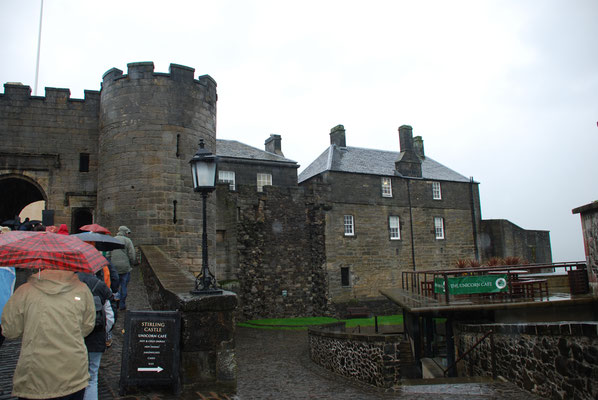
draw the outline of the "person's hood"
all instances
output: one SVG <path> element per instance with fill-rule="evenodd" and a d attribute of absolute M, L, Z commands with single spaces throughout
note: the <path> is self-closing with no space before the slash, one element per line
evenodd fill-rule
<path fill-rule="evenodd" d="M 66 292 L 72 290 L 73 286 L 80 281 L 73 271 L 51 270 L 43 270 L 39 273 L 35 273 L 31 276 L 30 276 L 28 281 L 33 286 L 46 294 L 53 295 Z"/>
<path fill-rule="evenodd" d="M 131 233 L 130 229 L 128 227 L 124 226 L 120 226 L 117 234 L 122 236 L 126 236 L 126 235 Z"/>
<path fill-rule="evenodd" d="M 67 224 L 61 224 L 57 232 L 59 234 L 67 235 L 69 234 L 68 229 L 66 225 Z"/>

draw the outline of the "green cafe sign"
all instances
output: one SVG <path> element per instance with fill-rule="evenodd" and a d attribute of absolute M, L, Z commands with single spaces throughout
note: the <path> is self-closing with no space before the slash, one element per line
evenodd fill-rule
<path fill-rule="evenodd" d="M 508 292 L 506 273 L 498 275 L 486 275 L 470 276 L 452 277 L 448 278 L 449 294 L 463 294 L 486 293 Z M 445 294 L 445 280 L 441 277 L 436 277 L 434 280 L 434 292 Z"/>

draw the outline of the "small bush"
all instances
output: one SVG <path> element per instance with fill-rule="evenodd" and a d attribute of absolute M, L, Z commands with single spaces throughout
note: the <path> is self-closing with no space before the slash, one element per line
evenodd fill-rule
<path fill-rule="evenodd" d="M 521 264 L 521 259 L 518 257 L 507 257 L 503 259 L 504 265 L 510 266 L 519 265 Z"/>
<path fill-rule="evenodd" d="M 471 268 L 477 268 L 481 266 L 480 262 L 478 260 L 472 259 L 468 261 L 468 266 Z"/>
<path fill-rule="evenodd" d="M 498 266 L 503 265 L 503 261 L 501 258 L 495 257 L 491 257 L 486 263 L 487 266 Z"/>

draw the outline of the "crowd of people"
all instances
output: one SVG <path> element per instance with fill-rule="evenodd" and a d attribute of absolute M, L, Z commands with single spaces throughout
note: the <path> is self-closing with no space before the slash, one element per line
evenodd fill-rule
<path fill-rule="evenodd" d="M 127 236 L 132 232 L 125 226 L 120 226 L 115 238 L 123 244 L 123 248 L 117 248 L 103 253 L 108 265 L 94 274 L 64 270 L 42 269 L 28 277 L 27 282 L 15 288 L 16 276 L 15 267 L 0 267 L 0 347 L 5 339 L 21 339 L 21 351 L 13 378 L 13 396 L 24 399 L 49 399 L 98 400 L 98 376 L 102 355 L 111 345 L 111 331 L 120 310 L 126 310 L 127 288 L 132 268 L 137 259 L 132 240 Z M 18 230 L 46 231 L 65 235 L 69 234 L 66 225 L 46 227 L 39 223 L 25 225 L 27 221 L 18 226 Z M 10 233 L 10 228 L 2 227 L 0 234 Z"/>

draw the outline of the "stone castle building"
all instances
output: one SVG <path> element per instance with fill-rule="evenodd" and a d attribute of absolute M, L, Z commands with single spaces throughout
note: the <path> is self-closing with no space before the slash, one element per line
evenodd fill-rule
<path fill-rule="evenodd" d="M 219 156 L 219 187 L 208 199 L 208 227 L 210 268 L 221 282 L 231 285 L 239 295 L 243 317 L 322 314 L 332 310 L 332 304 L 357 299 L 377 299 L 379 288 L 399 285 L 402 270 L 447 268 L 458 259 L 478 259 L 496 256 L 523 256 L 533 262 L 551 262 L 549 232 L 521 230 L 518 235 L 511 235 L 504 229 L 484 228 L 477 184 L 425 155 L 421 137 L 413 137 L 411 126 L 400 126 L 397 152 L 346 147 L 345 129 L 340 124 L 330 132 L 330 146 L 298 176 L 299 164 L 283 155 L 280 135 L 270 135 L 263 151 L 234 140 L 216 139 L 216 82 L 207 74 L 195 79 L 193 68 L 172 64 L 168 73 L 156 73 L 152 62 L 130 63 L 126 74 L 114 67 L 104 74 L 100 91 L 85 91 L 84 99 L 71 99 L 69 89 L 46 88 L 45 96 L 31 96 L 31 87 L 7 82 L 0 97 L 0 222 L 15 217 L 25 205 L 38 200 L 45 200 L 44 223 L 68 225 L 72 233 L 86 223 L 97 222 L 115 232 L 120 224 L 130 227 L 135 244 L 158 246 L 183 269 L 198 272 L 201 265 L 201 197 L 193 192 L 189 162 L 203 138 L 207 149 Z"/>

